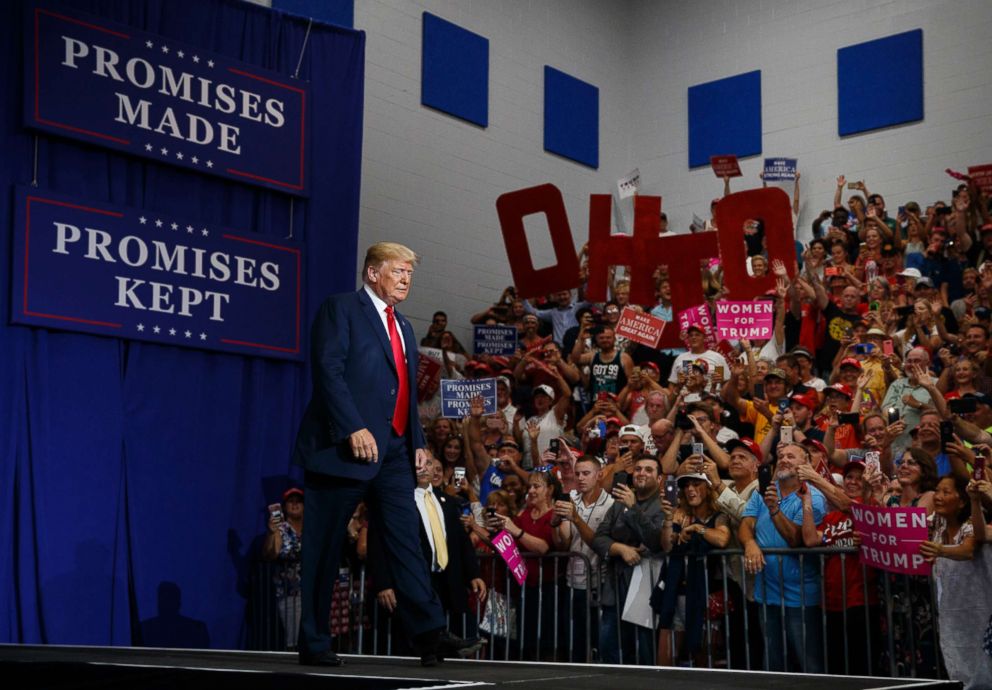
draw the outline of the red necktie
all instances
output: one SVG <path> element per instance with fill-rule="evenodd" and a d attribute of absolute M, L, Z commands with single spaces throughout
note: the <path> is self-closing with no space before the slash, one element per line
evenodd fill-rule
<path fill-rule="evenodd" d="M 393 429 L 398 436 L 402 436 L 406 430 L 409 412 L 409 387 L 407 366 L 392 306 L 387 306 L 385 310 L 387 318 L 388 330 L 394 361 L 398 375 L 398 388 L 392 423 Z"/>

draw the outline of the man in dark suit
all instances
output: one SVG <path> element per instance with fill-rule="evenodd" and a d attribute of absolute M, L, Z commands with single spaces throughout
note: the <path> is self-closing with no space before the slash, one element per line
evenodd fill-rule
<path fill-rule="evenodd" d="M 371 529 L 380 533 L 396 585 L 398 616 L 426 665 L 432 665 L 446 654 L 456 653 L 465 642 L 447 635 L 441 605 L 431 586 L 429 573 L 419 548 L 418 515 L 413 501 L 414 469 L 427 463 L 426 442 L 417 416 L 415 388 L 418 359 L 416 340 L 409 322 L 393 308 L 408 296 L 417 255 L 401 244 L 382 242 L 368 248 L 362 274 L 364 286 L 356 292 L 330 296 L 320 307 L 311 331 L 312 394 L 297 436 L 293 461 L 305 468 L 305 514 L 301 588 L 302 600 L 300 664 L 338 666 L 342 660 L 332 651 L 328 621 L 334 582 L 339 569 L 347 524 L 359 500 L 367 500 Z"/>
<path fill-rule="evenodd" d="M 461 521 L 461 510 L 457 501 L 452 497 L 432 490 L 432 477 L 440 467 L 440 461 L 432 457 L 426 468 L 416 471 L 417 486 L 413 494 L 419 518 L 420 547 L 425 560 L 430 566 L 432 584 L 443 605 L 445 612 L 451 615 L 452 627 L 456 629 L 460 627 L 463 615 L 469 614 L 468 591 L 474 592 L 481 603 L 486 597 L 486 585 L 480 576 L 478 558 Z M 391 576 L 382 542 L 376 532 L 370 531 L 368 539 L 368 554 L 367 561 L 380 604 L 389 612 L 396 610 L 396 583 Z"/>

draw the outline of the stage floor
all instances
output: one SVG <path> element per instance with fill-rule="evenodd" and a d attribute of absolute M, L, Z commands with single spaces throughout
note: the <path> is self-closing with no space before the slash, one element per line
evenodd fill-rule
<path fill-rule="evenodd" d="M 0 645 L 0 665 L 5 688 L 118 688 L 122 689 L 171 688 L 216 690 L 220 688 L 297 690 L 336 687 L 394 690 L 401 688 L 463 688 L 489 686 L 550 689 L 589 690 L 612 686 L 627 689 L 698 690 L 717 688 L 869 690 L 960 688 L 958 683 L 913 679 L 877 678 L 628 666 L 451 660 L 436 668 L 421 668 L 415 658 L 344 656 L 345 665 L 334 670 L 300 666 L 295 654 L 283 653 L 100 647 Z"/>

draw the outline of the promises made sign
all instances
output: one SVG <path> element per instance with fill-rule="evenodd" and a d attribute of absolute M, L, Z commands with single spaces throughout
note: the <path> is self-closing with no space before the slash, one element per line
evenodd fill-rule
<path fill-rule="evenodd" d="M 70 198 L 30 188 L 17 189 L 14 231 L 12 322 L 159 343 L 289 359 L 301 359 L 300 337 L 301 251 L 297 246 L 262 236 L 162 213 Z"/>
<path fill-rule="evenodd" d="M 154 160 L 277 190 L 299 196 L 309 196 L 309 147 L 308 84 L 154 34 L 47 2 L 35 2 L 28 6 L 25 46 L 25 116 L 27 126 Z"/>

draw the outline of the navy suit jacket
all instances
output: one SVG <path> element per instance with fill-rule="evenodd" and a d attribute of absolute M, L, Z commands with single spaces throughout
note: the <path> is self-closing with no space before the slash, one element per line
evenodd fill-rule
<path fill-rule="evenodd" d="M 368 481 L 377 475 L 392 434 L 391 426 L 398 386 L 398 378 L 388 333 L 364 287 L 356 292 L 332 295 L 320 306 L 311 331 L 311 360 L 313 393 L 298 431 L 293 461 L 308 470 L 324 474 Z M 413 449 L 424 448 L 426 443 L 418 415 L 416 386 L 418 358 L 416 340 L 411 326 L 404 316 L 393 310 L 405 343 L 409 392 L 409 413 L 406 433 Z M 380 460 L 374 463 L 355 458 L 351 451 L 348 436 L 365 427 L 375 438 Z"/>

